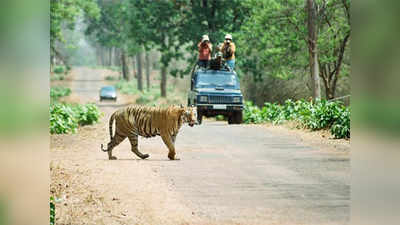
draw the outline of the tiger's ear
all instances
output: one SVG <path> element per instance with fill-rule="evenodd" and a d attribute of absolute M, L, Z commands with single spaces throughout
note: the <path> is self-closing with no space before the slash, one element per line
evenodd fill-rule
<path fill-rule="evenodd" d="M 185 107 L 181 104 L 180 103 L 180 108 L 184 108 Z"/>

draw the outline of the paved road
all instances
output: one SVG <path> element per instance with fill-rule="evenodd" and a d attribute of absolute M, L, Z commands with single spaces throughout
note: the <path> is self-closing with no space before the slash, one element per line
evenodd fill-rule
<path fill-rule="evenodd" d="M 177 148 L 183 161 L 178 164 L 166 164 L 160 172 L 168 179 L 173 180 L 175 189 L 190 202 L 190 207 L 197 211 L 199 215 L 215 220 L 257 223 L 271 221 L 284 224 L 347 224 L 349 219 L 349 176 L 350 170 L 348 157 L 331 153 L 302 144 L 297 138 L 269 132 L 264 127 L 236 125 L 231 127 L 222 122 L 207 122 L 193 129 L 185 126 L 177 142 Z"/>
<path fill-rule="evenodd" d="M 184 126 L 177 138 L 176 144 L 177 154 L 181 161 L 167 161 L 167 151 L 160 138 L 139 139 L 139 147 L 142 152 L 151 154 L 148 160 L 129 160 L 137 158 L 129 151 L 129 143 L 124 143 L 116 149 L 114 154 L 121 159 L 107 166 L 118 168 L 118 162 L 140 164 L 154 172 L 165 183 L 169 190 L 179 196 L 180 203 L 190 210 L 193 216 L 199 217 L 202 224 L 348 224 L 350 211 L 350 164 L 348 154 L 334 152 L 302 142 L 299 138 L 259 126 L 245 125 L 228 125 L 224 122 L 206 120 L 202 125 L 193 127 Z M 89 70 L 82 70 L 73 81 L 72 92 L 92 101 L 98 99 L 98 90 L 103 83 L 89 74 Z M 122 106 L 124 102 L 98 104 L 106 117 L 117 108 Z M 108 129 L 102 132 L 104 137 L 98 143 L 108 139 Z M 105 157 L 107 155 L 96 150 L 96 157 Z M 114 179 L 122 174 L 114 173 Z M 127 176 L 120 179 L 131 179 Z M 105 120 L 103 127 L 107 127 Z M 130 167 L 124 167 L 127 171 Z"/>

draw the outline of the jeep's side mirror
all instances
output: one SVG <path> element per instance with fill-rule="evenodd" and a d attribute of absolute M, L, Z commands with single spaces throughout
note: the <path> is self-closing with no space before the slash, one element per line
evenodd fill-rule
<path fill-rule="evenodd" d="M 193 90 L 194 86 L 194 79 L 191 79 L 191 90 Z"/>

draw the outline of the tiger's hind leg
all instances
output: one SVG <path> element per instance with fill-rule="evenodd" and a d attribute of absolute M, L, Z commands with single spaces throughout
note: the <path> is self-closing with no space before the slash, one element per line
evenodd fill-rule
<path fill-rule="evenodd" d="M 120 134 L 116 132 L 114 136 L 110 142 L 108 143 L 108 147 L 107 149 L 109 160 L 115 160 L 118 158 L 114 156 L 112 156 L 112 152 L 113 148 L 119 144 L 124 140 L 125 140 L 126 136 L 120 135 Z"/>
<path fill-rule="evenodd" d="M 142 154 L 138 149 L 138 135 L 134 134 L 132 134 L 128 136 L 129 140 L 131 144 L 131 151 L 136 154 L 136 155 L 142 159 L 145 159 L 149 157 L 149 154 Z"/>

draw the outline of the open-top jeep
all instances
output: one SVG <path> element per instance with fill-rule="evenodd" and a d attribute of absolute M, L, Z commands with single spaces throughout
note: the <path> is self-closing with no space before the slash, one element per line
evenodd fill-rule
<path fill-rule="evenodd" d="M 238 78 L 236 72 L 225 66 L 217 69 L 204 68 L 196 66 L 193 70 L 191 76 L 191 88 L 188 97 L 188 105 L 197 107 L 198 123 L 201 124 L 203 116 L 210 117 L 218 115 L 222 115 L 228 118 L 228 124 L 238 124 L 242 123 L 243 100 L 243 96 L 240 89 L 240 83 Z"/>

